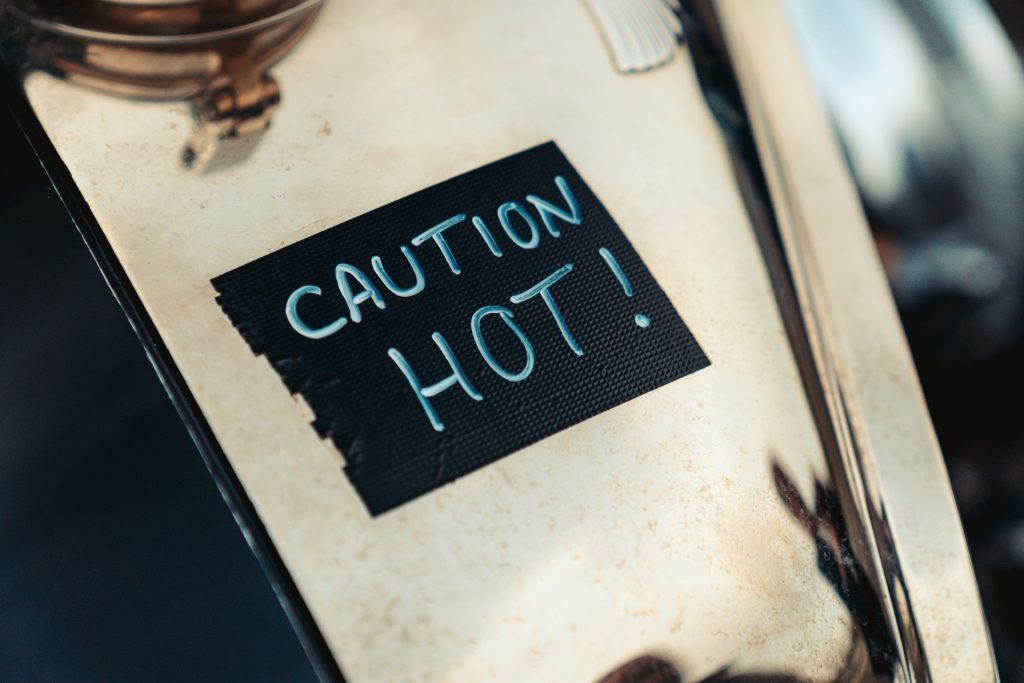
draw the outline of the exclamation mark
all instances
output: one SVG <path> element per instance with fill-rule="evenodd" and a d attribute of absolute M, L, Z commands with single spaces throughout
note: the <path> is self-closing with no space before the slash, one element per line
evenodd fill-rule
<path fill-rule="evenodd" d="M 633 296 L 634 290 L 631 283 L 618 262 L 612 254 L 607 248 L 601 247 L 599 253 L 617 278 L 628 298 Z M 650 318 L 642 313 L 636 313 L 634 317 L 634 321 L 637 326 L 641 328 L 647 328 L 651 323 Z"/>

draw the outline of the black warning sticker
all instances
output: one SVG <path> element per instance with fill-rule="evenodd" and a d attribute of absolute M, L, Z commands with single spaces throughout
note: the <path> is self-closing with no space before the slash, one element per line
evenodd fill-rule
<path fill-rule="evenodd" d="M 618 225 L 555 144 L 549 142 L 438 184 L 295 243 L 214 279 L 219 303 L 255 354 L 265 354 L 291 392 L 301 394 L 315 412 L 314 428 L 344 454 L 345 473 L 372 515 L 379 514 L 595 415 L 707 366 L 709 361 Z"/>

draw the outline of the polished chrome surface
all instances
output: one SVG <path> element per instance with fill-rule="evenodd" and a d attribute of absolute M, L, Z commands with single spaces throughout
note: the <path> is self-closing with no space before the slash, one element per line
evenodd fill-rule
<path fill-rule="evenodd" d="M 325 0 L 176 0 L 168 3 L 155 0 L 74 0 L 54 2 L 31 0 L 10 0 L 0 5 L 9 17 L 8 26 L 23 26 L 34 38 L 24 45 L 26 61 L 68 80 L 120 96 L 157 100 L 190 100 L 197 123 L 180 156 L 185 167 L 201 170 L 217 163 L 232 163 L 251 150 L 254 139 L 225 144 L 237 138 L 256 136 L 269 126 L 280 99 L 280 89 L 268 70 L 304 36 Z"/>
<path fill-rule="evenodd" d="M 285 92 L 272 127 L 248 156 L 199 176 L 173 160 L 178 126 L 191 115 L 179 100 L 210 87 L 114 99 L 33 49 L 33 38 L 52 35 L 48 24 L 18 18 L 7 60 L 89 210 L 79 217 L 123 270 L 123 285 L 138 297 L 202 416 L 193 424 L 212 460 L 235 471 L 328 643 L 317 654 L 338 660 L 351 681 L 599 680 L 604 681 L 985 681 L 994 678 L 984 627 L 947 482 L 888 295 L 842 165 L 794 61 L 788 30 L 772 0 L 691 3 L 685 16 L 689 54 L 637 78 L 612 70 L 584 2 L 448 0 L 425 4 L 378 0 L 372 3 L 328 3 L 301 43 L 275 70 Z M 252 358 L 214 303 L 209 278 L 359 213 L 542 140 L 554 138 L 609 207 L 712 358 L 711 368 L 518 453 L 447 489 L 371 521 L 336 467 L 338 456 L 308 429 L 308 409 L 288 395 L 263 359 Z M 654 66 L 667 50 L 635 51 L 642 34 L 661 47 L 628 13 L 671 8 L 606 3 L 608 42 L 619 41 L 624 71 Z M 213 97 L 202 119 L 230 118 L 238 103 Z M 278 98 L 261 85 L 252 101 Z"/>
<path fill-rule="evenodd" d="M 927 674 L 925 663 L 912 654 L 921 652 L 912 620 L 900 612 L 891 594 L 899 577 L 898 562 L 883 566 L 883 558 L 896 559 L 894 549 L 880 547 L 886 540 L 883 523 L 869 504 L 864 479 L 863 462 L 848 415 L 834 355 L 824 323 L 829 314 L 821 308 L 820 286 L 810 283 L 812 267 L 808 248 L 801 238 L 800 212 L 793 208 L 792 182 L 771 183 L 773 174 L 784 173 L 784 162 L 774 151 L 777 144 L 771 130 L 761 121 L 760 146 L 755 139 L 755 126 L 738 82 L 732 56 L 726 52 L 719 15 L 710 5 L 697 5 L 688 18 L 687 35 L 704 92 L 724 131 L 748 206 L 752 207 L 752 222 L 769 268 L 777 298 L 829 468 L 830 478 L 816 481 L 813 503 L 805 502 L 782 465 L 771 463 L 779 499 L 813 540 L 818 552 L 817 562 L 857 624 L 852 639 L 851 660 L 862 660 L 834 680 L 912 680 Z"/>

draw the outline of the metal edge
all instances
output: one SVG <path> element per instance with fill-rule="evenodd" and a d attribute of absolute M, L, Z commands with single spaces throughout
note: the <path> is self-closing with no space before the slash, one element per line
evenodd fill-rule
<path fill-rule="evenodd" d="M 320 680 L 324 683 L 346 683 L 340 667 L 253 505 L 147 312 L 66 166 L 55 149 L 6 63 L 0 60 L 0 96 L 32 148 L 98 267 L 107 285 L 139 339 L 154 370 L 190 435 L 243 535 L 269 580 L 276 596 Z"/>
<path fill-rule="evenodd" d="M 861 521 L 886 607 L 891 634 L 896 636 L 903 676 L 912 680 L 950 679 L 947 671 L 934 671 L 928 657 L 927 644 L 947 650 L 949 645 L 926 637 L 911 602 L 915 587 L 928 589 L 903 573 L 907 558 L 901 556 L 899 539 L 894 538 L 892 511 L 885 498 L 885 478 L 878 465 L 879 444 L 872 442 L 858 392 L 872 383 L 853 380 L 844 361 L 842 327 L 855 317 L 822 305 L 815 292 L 828 299 L 826 253 L 815 247 L 807 207 L 786 160 L 785 140 L 778 139 L 772 126 L 780 124 L 760 108 L 759 88 L 777 87 L 752 78 L 751 32 L 730 36 L 721 11 L 728 0 L 686 0 L 684 18 L 693 64 L 709 107 L 721 127 L 749 213 L 763 251 L 793 348 L 823 441 L 830 465 L 848 483 L 852 506 Z M 966 610 L 978 619 L 970 625 L 977 633 L 992 673 L 985 681 L 999 678 L 963 534 L 920 388 L 891 299 L 883 307 L 900 333 L 900 342 L 887 350 L 906 359 L 904 372 L 919 411 L 921 445 L 936 461 L 920 462 L 918 468 L 941 473 L 945 489 L 934 491 L 936 504 L 952 510 L 954 521 L 942 532 L 951 532 L 962 569 L 975 584 L 968 587 L 943 582 L 943 588 L 968 592 Z M 866 237 L 870 231 L 846 167 L 836 170 L 848 181 L 843 188 L 858 208 L 846 218 L 860 224 Z M 822 106 L 814 95 L 801 92 L 798 106 L 818 116 Z M 751 7 L 735 3 L 732 18 Z M 883 293 L 887 290 L 883 277 L 879 275 Z M 829 128 L 829 142 L 834 143 L 834 132 Z"/>
<path fill-rule="evenodd" d="M 871 583 L 880 592 L 885 609 L 885 629 L 895 649 L 901 670 L 913 678 L 927 679 L 927 664 L 910 610 L 897 610 L 892 599 L 892 569 L 883 565 L 879 539 L 879 526 L 870 513 L 856 455 L 850 448 L 857 442 L 849 428 L 841 388 L 837 385 L 834 359 L 829 351 L 827 332 L 819 326 L 822 315 L 806 276 L 806 254 L 785 229 L 789 218 L 783 214 L 787 197 L 781 195 L 767 176 L 765 162 L 775 165 L 770 130 L 752 120 L 748 105 L 749 94 L 743 90 L 734 61 L 738 47 L 729 43 L 715 0 L 684 0 L 683 20 L 692 59 L 703 94 L 723 134 L 741 194 L 764 257 L 783 322 L 832 477 L 848 520 L 859 522 L 861 547 L 853 546 L 861 562 L 872 569 Z"/>

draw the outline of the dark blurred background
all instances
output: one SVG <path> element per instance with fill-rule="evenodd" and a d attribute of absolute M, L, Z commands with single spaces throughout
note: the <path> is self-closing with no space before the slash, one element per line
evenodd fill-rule
<path fill-rule="evenodd" d="M 314 675 L 266 580 L 86 248 L 9 114 L 0 108 L 0 313 L 0 681 L 312 681 Z M 957 496 L 1004 682 L 1024 683 L 1024 426 L 1019 388 L 1024 378 L 1024 79 L 1018 52 L 1024 48 L 1024 4 L 1019 0 L 925 0 L 789 1 L 808 57 L 856 177 L 906 328 Z"/>
<path fill-rule="evenodd" d="M 942 448 L 969 545 L 1004 682 L 1024 683 L 1024 417 L 1021 412 L 1020 386 L 1024 380 L 1024 76 L 1020 57 L 1024 42 L 1024 4 L 1019 0 L 858 0 L 853 2 L 788 0 L 810 68 L 829 110 L 857 183 L 903 322 Z"/>
<path fill-rule="evenodd" d="M 0 387 L 0 682 L 315 681 L 314 674 L 262 571 L 243 538 L 133 332 L 57 196 L 8 111 L 0 107 Z"/>

